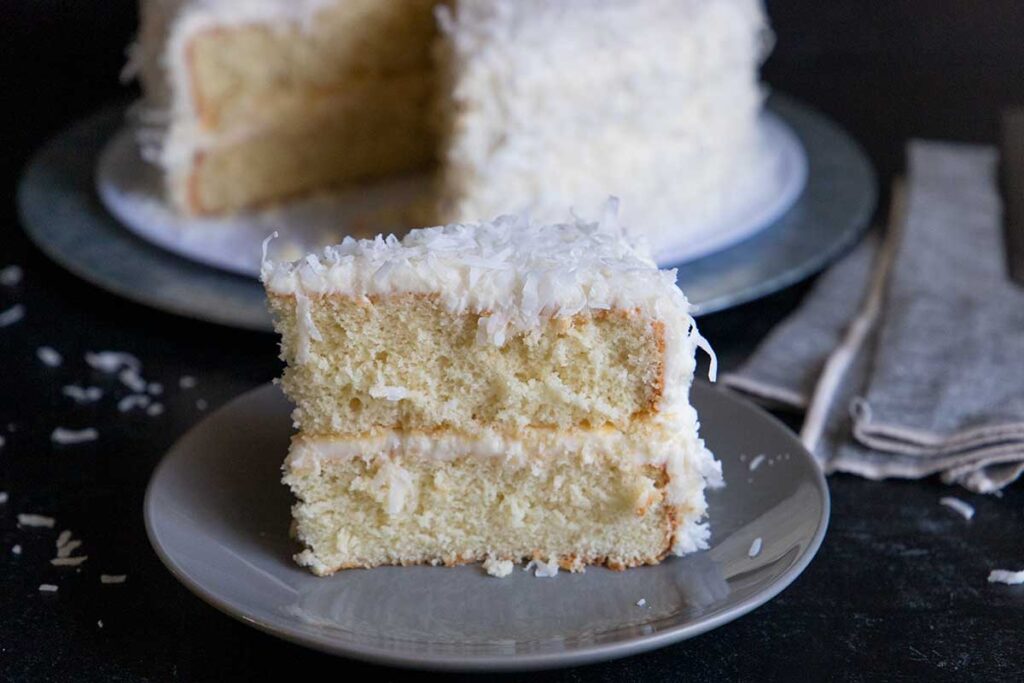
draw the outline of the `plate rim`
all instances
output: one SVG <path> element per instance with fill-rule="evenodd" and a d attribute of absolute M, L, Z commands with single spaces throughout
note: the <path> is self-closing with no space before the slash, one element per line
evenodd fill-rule
<path fill-rule="evenodd" d="M 471 655 L 429 654 L 405 655 L 373 646 L 347 644 L 343 641 L 321 638 L 269 623 L 252 616 L 192 578 L 161 545 L 154 521 L 154 488 L 165 468 L 169 467 L 170 455 L 207 422 L 241 402 L 273 387 L 273 383 L 262 384 L 239 395 L 206 416 L 178 438 L 162 456 L 150 475 L 143 501 L 143 520 L 148 541 L 161 562 L 180 584 L 201 600 L 226 615 L 271 636 L 324 653 L 384 666 L 426 671 L 469 672 L 511 672 L 563 668 L 612 660 L 648 652 L 698 636 L 744 616 L 771 601 L 791 585 L 806 569 L 816 556 L 825 538 L 831 517 L 831 496 L 824 472 L 792 431 L 778 418 L 747 399 L 729 390 L 698 379 L 693 384 L 700 391 L 709 391 L 757 413 L 792 440 L 797 452 L 811 463 L 812 478 L 821 503 L 822 512 L 810 541 L 794 564 L 761 590 L 720 613 L 693 624 L 679 624 L 655 633 L 606 644 L 588 644 L 567 652 L 548 652 L 502 655 Z"/>

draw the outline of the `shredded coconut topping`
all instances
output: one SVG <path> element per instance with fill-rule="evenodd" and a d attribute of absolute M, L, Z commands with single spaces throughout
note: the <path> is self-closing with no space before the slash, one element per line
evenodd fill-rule
<path fill-rule="evenodd" d="M 88 428 L 77 430 L 68 429 L 61 427 L 56 427 L 51 434 L 51 440 L 55 443 L 65 445 L 72 445 L 96 440 L 98 437 L 98 431 L 94 428 Z"/>
<path fill-rule="evenodd" d="M 41 592 L 50 592 L 54 593 L 58 591 L 58 586 L 52 584 L 48 584 L 44 583 L 39 585 L 38 590 Z"/>
<path fill-rule="evenodd" d="M 11 287 L 15 286 L 21 282 L 23 275 L 22 269 L 17 265 L 9 265 L 0 270 L 0 285 Z"/>
<path fill-rule="evenodd" d="M 939 500 L 941 505 L 945 506 L 955 511 L 965 518 L 965 520 L 971 520 L 975 513 L 975 508 L 961 499 L 954 497 L 944 497 Z"/>
<path fill-rule="evenodd" d="M 16 323 L 23 319 L 25 312 L 25 307 L 21 304 L 16 304 L 1 312 L 0 313 L 0 327 L 8 326 Z"/>
<path fill-rule="evenodd" d="M 752 471 L 756 470 L 764 461 L 767 457 L 761 454 L 753 458 L 749 464 L 749 470 Z"/>
<path fill-rule="evenodd" d="M 56 520 L 52 517 L 42 515 L 27 513 L 22 513 L 17 516 L 19 526 L 28 527 L 32 527 L 53 528 Z"/>
<path fill-rule="evenodd" d="M 1009 585 L 1017 585 L 1024 584 L 1024 570 L 1018 571 L 1013 571 L 998 569 L 991 571 L 988 577 L 988 583 L 1001 583 Z"/>
<path fill-rule="evenodd" d="M 123 574 L 119 575 L 115 575 L 101 574 L 100 579 L 101 584 L 107 585 L 114 584 L 122 584 L 126 582 L 127 576 Z"/>
<path fill-rule="evenodd" d="M 103 391 L 99 387 L 93 386 L 84 388 L 76 385 L 67 385 L 62 388 L 63 395 L 67 396 L 79 403 L 90 403 L 98 400 L 103 396 Z"/>
<path fill-rule="evenodd" d="M 180 376 L 179 383 L 179 387 L 182 389 L 190 389 L 194 388 L 197 384 L 196 378 L 188 375 Z"/>
<path fill-rule="evenodd" d="M 61 354 L 51 347 L 47 346 L 42 346 L 37 349 L 37 356 L 43 364 L 49 367 L 59 367 L 62 363 L 62 358 Z"/>
<path fill-rule="evenodd" d="M 512 573 L 515 564 L 510 560 L 504 560 L 488 557 L 483 563 L 483 568 L 489 575 L 500 578 L 508 576 Z"/>
<path fill-rule="evenodd" d="M 748 557 L 752 558 L 756 557 L 760 554 L 762 547 L 762 537 L 758 537 L 753 540 L 748 552 Z"/>
<path fill-rule="evenodd" d="M 141 370 L 141 363 L 138 358 L 129 353 L 116 351 L 102 351 L 100 352 L 86 352 L 85 357 L 86 363 L 92 368 L 105 373 L 112 374 L 124 368 L 130 368 L 137 372 Z"/>
<path fill-rule="evenodd" d="M 524 571 L 529 571 L 534 568 L 534 576 L 538 578 L 549 578 L 554 577 L 558 574 L 559 566 L 557 559 L 552 559 L 546 562 L 537 559 L 533 559 L 524 567 Z"/>
<path fill-rule="evenodd" d="M 0 505 L 5 504 L 8 502 L 9 498 L 9 494 L 6 492 L 0 492 Z"/>

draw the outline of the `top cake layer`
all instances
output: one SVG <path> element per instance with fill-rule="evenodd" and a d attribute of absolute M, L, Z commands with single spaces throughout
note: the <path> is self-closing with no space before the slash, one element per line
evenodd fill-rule
<path fill-rule="evenodd" d="M 633 416 L 668 417 L 687 410 L 697 346 L 708 347 L 695 328 L 686 298 L 675 285 L 675 271 L 664 271 L 635 249 L 616 218 L 613 200 L 601 222 L 539 225 L 521 216 L 504 216 L 492 222 L 460 224 L 411 231 L 406 239 L 348 240 L 295 263 L 264 262 L 263 276 L 289 365 L 284 388 L 298 404 L 297 421 L 303 430 L 319 433 L 384 428 L 473 430 L 490 427 L 628 425 Z M 451 395 L 437 393 L 457 381 L 466 388 Z M 630 394 L 620 403 L 607 397 L 618 392 Z"/>

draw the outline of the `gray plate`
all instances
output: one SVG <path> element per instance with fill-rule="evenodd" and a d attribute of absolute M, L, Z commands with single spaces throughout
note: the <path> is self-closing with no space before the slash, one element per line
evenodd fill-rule
<path fill-rule="evenodd" d="M 248 329 L 271 329 L 260 285 L 253 280 L 192 262 L 153 245 L 130 233 L 104 209 L 95 193 L 93 177 L 97 154 L 122 123 L 123 108 L 108 108 L 64 131 L 40 150 L 29 164 L 19 188 L 18 203 L 23 225 L 34 242 L 54 260 L 83 279 L 133 301 L 181 315 Z M 679 284 L 702 314 L 725 309 L 777 291 L 821 269 L 856 241 L 868 224 L 876 199 L 874 173 L 859 146 L 834 124 L 805 106 L 775 94 L 767 105 L 797 133 L 808 157 L 808 181 L 804 192 L 789 211 L 773 225 L 737 245 L 680 266 Z"/>
<path fill-rule="evenodd" d="M 150 541 L 170 571 L 199 597 L 224 612 L 270 634 L 323 651 L 390 665 L 453 670 L 513 670 L 574 665 L 639 653 L 698 635 L 750 612 L 786 588 L 810 562 L 825 535 L 830 499 L 823 475 L 792 433 L 760 408 L 700 382 L 692 391 L 706 441 L 723 463 L 727 486 L 709 494 L 713 546 L 707 551 L 623 572 L 591 567 L 585 572 L 538 579 L 518 568 L 505 580 L 488 576 L 476 565 L 453 568 L 399 567 L 343 571 L 329 578 L 316 578 L 289 559 L 297 549 L 288 535 L 290 495 L 278 479 L 291 432 L 288 404 L 276 388 L 268 385 L 243 395 L 202 422 L 176 444 L 153 473 L 143 508 Z M 760 554 L 749 558 L 750 545 L 759 537 L 764 540 Z M 749 469 L 753 456 L 765 455 L 756 469 Z"/>

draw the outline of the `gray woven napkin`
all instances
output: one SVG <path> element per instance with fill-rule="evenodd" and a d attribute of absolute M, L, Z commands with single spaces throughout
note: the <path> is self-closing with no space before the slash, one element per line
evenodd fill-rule
<path fill-rule="evenodd" d="M 1024 289 L 1010 282 L 1007 270 L 994 149 L 916 141 L 910 145 L 905 219 L 895 219 L 883 240 L 872 237 L 820 279 L 802 307 L 773 331 L 744 366 L 724 379 L 728 385 L 762 399 L 808 410 L 801 436 L 827 470 L 851 472 L 872 478 L 896 477 L 917 478 L 940 472 L 945 480 L 979 492 L 995 491 L 1024 473 Z"/>

